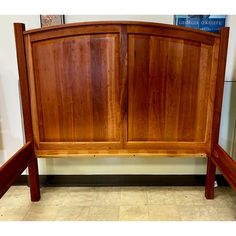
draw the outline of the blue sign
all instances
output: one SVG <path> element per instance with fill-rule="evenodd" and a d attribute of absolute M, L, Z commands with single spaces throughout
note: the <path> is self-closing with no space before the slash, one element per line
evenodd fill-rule
<path fill-rule="evenodd" d="M 206 31 L 215 33 L 219 32 L 219 29 L 225 26 L 226 20 L 226 15 L 175 15 L 175 24 L 181 26 L 189 27 L 194 29 L 198 29 Z"/>

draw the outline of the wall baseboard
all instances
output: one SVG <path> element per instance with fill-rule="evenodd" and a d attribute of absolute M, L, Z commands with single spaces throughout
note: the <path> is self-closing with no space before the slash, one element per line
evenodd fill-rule
<path fill-rule="evenodd" d="M 62 187 L 85 186 L 205 186 L 205 175 L 40 175 L 40 185 L 43 187 Z M 28 185 L 28 175 L 21 175 L 16 182 L 15 185 Z M 216 180 L 219 186 L 228 186 L 227 182 L 222 175 L 216 175 Z"/>

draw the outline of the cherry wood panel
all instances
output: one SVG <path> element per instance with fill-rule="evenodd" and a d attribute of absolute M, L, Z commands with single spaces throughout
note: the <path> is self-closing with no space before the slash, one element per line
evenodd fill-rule
<path fill-rule="evenodd" d="M 128 43 L 129 52 L 128 69 L 128 141 L 164 141 L 171 142 L 175 141 L 184 142 L 206 142 L 206 138 L 207 132 L 211 132 L 211 124 L 207 126 L 207 116 L 214 111 L 208 101 L 212 90 L 214 90 L 214 86 L 210 87 L 211 83 L 211 73 L 213 73 L 213 50 L 212 46 L 187 40 L 167 38 L 147 35 L 129 34 Z"/>
<path fill-rule="evenodd" d="M 203 156 L 211 152 L 212 123 L 215 93 L 215 84 L 218 61 L 219 35 L 170 25 L 139 22 L 92 22 L 86 23 L 72 24 L 28 31 L 24 32 L 29 80 L 32 117 L 35 145 L 37 155 L 59 155 L 63 154 L 76 155 L 104 153 L 121 155 L 126 154 L 132 155 L 146 153 L 161 155 L 187 155 L 191 154 Z"/>
<path fill-rule="evenodd" d="M 32 49 L 34 73 L 34 81 L 37 110 L 37 114 L 33 115 L 38 118 L 39 142 L 61 142 L 65 141 L 70 142 L 119 141 L 120 135 L 119 75 L 119 38 L 117 34 L 103 34 L 101 35 L 87 35 L 55 39 L 37 42 L 32 44 Z"/>

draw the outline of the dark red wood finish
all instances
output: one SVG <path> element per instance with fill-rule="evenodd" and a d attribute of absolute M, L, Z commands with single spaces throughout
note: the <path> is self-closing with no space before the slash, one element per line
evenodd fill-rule
<path fill-rule="evenodd" d="M 219 54 L 216 83 L 215 94 L 216 94 L 214 104 L 214 114 L 213 118 L 212 145 L 212 149 L 214 149 L 215 145 L 218 145 L 219 137 L 220 124 L 222 105 L 223 97 L 224 83 L 225 73 L 226 63 L 227 53 L 228 43 L 229 31 L 229 27 L 225 27 L 220 30 L 220 37 Z"/>
<path fill-rule="evenodd" d="M 0 198 L 2 197 L 21 174 L 28 166 L 32 160 L 35 160 L 34 148 L 32 142 L 27 142 L 24 146 L 7 161 L 4 165 L 0 167 Z"/>
<path fill-rule="evenodd" d="M 216 166 L 210 157 L 208 157 L 207 168 L 206 182 L 205 187 L 205 197 L 208 199 L 213 199 L 214 197 L 214 188 L 215 178 L 216 170 Z"/>
<path fill-rule="evenodd" d="M 26 62 L 26 58 L 24 40 L 23 32 L 25 31 L 25 25 L 20 23 L 15 23 L 14 25 L 15 37 L 17 56 L 18 67 L 20 86 L 20 92 L 22 104 L 22 107 L 24 122 L 25 138 L 26 142 L 31 142 L 34 147 L 33 137 L 32 124 L 31 114 L 30 101 L 29 87 L 28 82 L 28 76 L 27 72 L 28 70 Z M 36 154 L 32 155 L 28 166 L 30 183 L 31 201 L 38 201 L 40 198 L 40 193 L 39 178 L 38 173 L 37 160 L 35 155 Z M 15 158 L 18 159 L 17 155 Z"/>
<path fill-rule="evenodd" d="M 217 42 L 219 41 L 219 35 L 169 25 L 138 22 L 91 22 L 55 27 L 48 29 L 33 30 L 24 32 L 29 83 L 31 99 L 32 122 L 36 151 L 36 155 L 41 156 L 98 154 L 137 155 L 145 153 L 155 155 L 183 155 L 206 156 L 211 151 L 211 138 L 215 77 L 218 54 Z"/>
<path fill-rule="evenodd" d="M 228 26 L 220 30 L 219 58 L 218 62 L 217 75 L 215 93 L 216 94 L 214 104 L 213 124 L 212 131 L 212 149 L 209 159 L 207 169 L 206 184 L 205 189 L 206 187 L 205 195 L 207 199 L 214 199 L 214 189 L 215 169 L 214 165 L 216 164 L 217 166 L 222 172 L 226 179 L 231 179 L 231 170 L 234 170 L 234 166 L 230 165 L 233 161 L 232 158 L 228 159 L 228 154 L 222 149 L 218 145 L 219 138 L 220 122 L 222 105 L 223 95 L 224 83 L 227 52 L 228 45 L 229 29 Z M 217 155 L 220 158 L 216 158 Z M 226 165 L 224 164 L 229 163 Z M 232 181 L 229 182 L 232 183 Z"/>
<path fill-rule="evenodd" d="M 20 23 L 14 23 L 15 38 L 17 55 L 18 69 L 19 78 L 20 82 L 20 93 L 22 105 L 22 110 L 24 118 L 23 121 L 26 141 L 32 141 L 33 139 L 32 122 L 31 118 L 30 99 L 29 92 L 28 79 L 27 70 L 26 59 L 24 41 L 23 37 L 23 33 L 25 30 L 25 25 Z"/>
<path fill-rule="evenodd" d="M 216 145 L 212 154 L 212 158 L 211 159 L 224 176 L 233 189 L 236 190 L 236 164 L 234 160 L 218 145 Z"/>
<path fill-rule="evenodd" d="M 40 200 L 41 197 L 40 192 L 39 176 L 38 169 L 38 164 L 36 156 L 34 155 L 31 160 L 28 166 L 29 176 L 29 183 L 30 187 L 31 201 L 35 202 Z"/>

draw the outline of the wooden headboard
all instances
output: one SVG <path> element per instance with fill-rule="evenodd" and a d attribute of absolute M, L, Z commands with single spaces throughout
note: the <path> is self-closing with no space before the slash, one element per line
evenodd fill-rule
<path fill-rule="evenodd" d="M 206 198 L 213 198 L 216 165 L 231 185 L 236 189 L 236 165 L 227 153 L 218 145 L 219 131 L 229 30 L 229 28 L 222 28 L 219 34 L 215 34 L 171 25 L 143 22 L 89 22 L 63 25 L 26 31 L 23 24 L 15 23 L 16 43 L 22 102 L 26 143 L 0 170 L 0 180 L 5 181 L 0 187 L 0 198 L 5 192 L 25 167 L 29 167 L 31 197 L 32 201 L 38 201 L 40 197 L 37 161 L 36 157 L 103 156 L 208 156 L 206 187 Z"/>
<path fill-rule="evenodd" d="M 184 155 L 206 156 L 211 150 L 215 89 L 219 59 L 219 47 L 220 35 L 203 32 L 170 25 L 139 22 L 94 22 L 88 23 L 71 24 L 43 29 L 24 31 L 25 58 L 29 84 L 30 104 L 33 135 L 37 156 L 85 155 L 144 155 Z"/>

